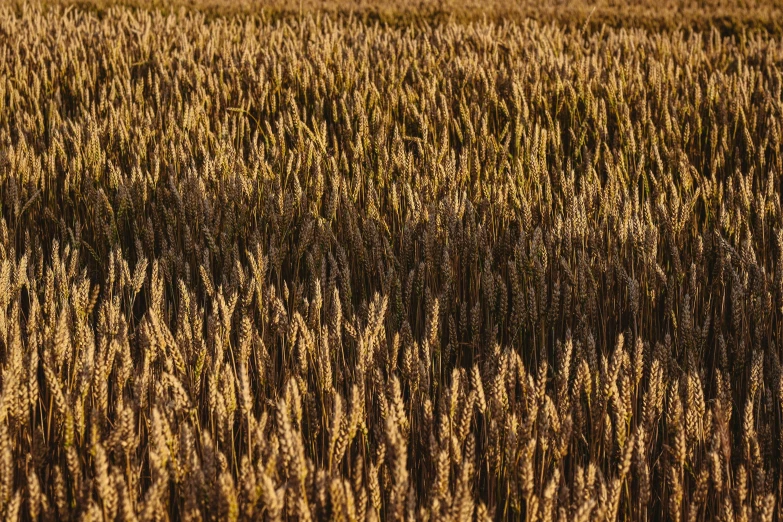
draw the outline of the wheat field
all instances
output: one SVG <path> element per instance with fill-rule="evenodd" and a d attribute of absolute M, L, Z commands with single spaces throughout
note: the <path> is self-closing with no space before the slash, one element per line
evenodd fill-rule
<path fill-rule="evenodd" d="M 207 15 L 205 10 L 25 5 L 0 7 L 0 516 L 7 520 L 281 520 L 770 521 L 783 519 L 783 370 L 779 343 L 783 344 L 783 37 L 764 28 L 726 34 L 717 28 L 577 26 L 542 20 L 419 19 L 398 23 L 313 8 L 275 17 L 250 13 Z"/>

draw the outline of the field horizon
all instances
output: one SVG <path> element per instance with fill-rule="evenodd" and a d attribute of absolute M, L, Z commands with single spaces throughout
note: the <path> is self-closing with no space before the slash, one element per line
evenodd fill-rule
<path fill-rule="evenodd" d="M 327 15 L 335 17 L 355 17 L 371 22 L 402 26 L 419 23 L 474 22 L 517 23 L 532 19 L 544 24 L 551 23 L 576 30 L 599 31 L 604 24 L 609 28 L 642 29 L 653 31 L 687 30 L 709 33 L 715 27 L 724 36 L 738 35 L 744 32 L 762 32 L 772 35 L 783 34 L 783 2 L 779 0 L 638 0 L 631 2 L 612 0 L 550 0 L 543 2 L 524 0 L 509 2 L 500 0 L 203 0 L 8 0 L 6 4 L 18 10 L 26 6 L 47 9 L 75 9 L 101 14 L 110 9 L 136 9 L 171 14 L 179 11 L 211 17 L 254 16 L 266 20 L 280 20 L 309 15 Z"/>

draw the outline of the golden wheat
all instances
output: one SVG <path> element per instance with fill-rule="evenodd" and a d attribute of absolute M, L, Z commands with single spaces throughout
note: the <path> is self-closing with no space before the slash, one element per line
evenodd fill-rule
<path fill-rule="evenodd" d="M 401 26 L 317 11 L 273 19 L 251 14 L 209 17 L 196 10 L 173 13 L 124 7 L 91 10 L 25 6 L 0 8 L 0 512 L 5 519 L 238 520 L 780 520 L 783 483 L 781 324 L 783 309 L 783 141 L 783 44 L 773 33 L 629 29 L 561 26 L 520 19 L 509 23 L 413 20 Z"/>

